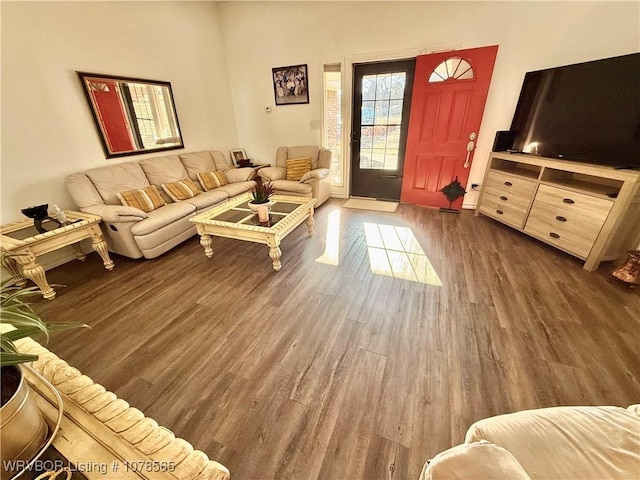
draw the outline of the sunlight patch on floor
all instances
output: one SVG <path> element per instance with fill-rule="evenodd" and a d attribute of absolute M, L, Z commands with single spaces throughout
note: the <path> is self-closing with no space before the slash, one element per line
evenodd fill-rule
<path fill-rule="evenodd" d="M 340 209 L 336 209 L 329 213 L 327 230 L 325 251 L 322 256 L 316 259 L 316 262 L 337 266 L 339 263 L 339 247 L 340 225 Z"/>
<path fill-rule="evenodd" d="M 372 273 L 402 279 L 438 286 L 442 286 L 441 281 L 432 265 L 410 228 L 364 222 L 364 227 L 369 256 L 370 266 Z"/>

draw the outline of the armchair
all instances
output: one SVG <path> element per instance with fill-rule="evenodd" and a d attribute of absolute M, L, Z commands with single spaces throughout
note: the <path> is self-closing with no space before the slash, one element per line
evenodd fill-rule
<path fill-rule="evenodd" d="M 330 182 L 329 171 L 331 163 L 331 151 L 317 146 L 297 146 L 293 147 L 281 147 L 277 148 L 275 166 L 260 168 L 257 173 L 262 179 L 271 182 L 274 189 L 274 193 L 278 194 L 311 197 L 317 199 L 316 207 L 322 204 L 329 198 L 330 190 Z M 304 174 L 300 180 L 287 180 L 287 159 L 309 158 L 311 162 L 311 171 Z"/>

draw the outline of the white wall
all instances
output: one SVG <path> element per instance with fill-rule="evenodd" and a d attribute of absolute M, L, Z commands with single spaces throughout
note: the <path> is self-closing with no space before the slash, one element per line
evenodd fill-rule
<path fill-rule="evenodd" d="M 515 2 L 228 2 L 221 4 L 220 14 L 240 143 L 252 157 L 260 161 L 272 161 L 277 147 L 281 145 L 321 143 L 321 132 L 311 128 L 311 122 L 319 120 L 322 114 L 321 68 L 323 64 L 358 56 L 385 56 L 385 51 L 435 49 L 447 46 L 467 48 L 496 44 L 500 46 L 469 183 L 481 183 L 495 131 L 509 128 L 524 74 L 531 70 L 624 54 L 638 51 L 640 46 L 640 4 L 636 2 Z M 307 63 L 309 67 L 310 105 L 275 106 L 271 81 L 271 67 Z M 464 200 L 467 205 L 475 203 L 477 193 L 471 191 Z M 271 113 L 264 113 L 267 105 L 273 106 Z"/>
<path fill-rule="evenodd" d="M 1 222 L 5 223 L 23 218 L 19 209 L 47 202 L 69 208 L 74 206 L 64 187 L 64 177 L 72 172 L 158 155 L 152 154 L 106 160 L 75 70 L 167 81 L 171 81 L 186 152 L 214 147 L 226 151 L 238 143 L 220 30 L 217 4 L 209 2 L 2 2 L 2 75 Z"/>

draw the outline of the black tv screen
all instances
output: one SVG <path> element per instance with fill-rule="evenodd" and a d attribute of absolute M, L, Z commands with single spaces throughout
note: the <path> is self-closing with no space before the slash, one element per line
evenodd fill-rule
<path fill-rule="evenodd" d="M 526 73 L 511 127 L 515 135 L 513 150 L 549 157 L 623 167 L 640 168 L 640 53 L 616 57 Z"/>

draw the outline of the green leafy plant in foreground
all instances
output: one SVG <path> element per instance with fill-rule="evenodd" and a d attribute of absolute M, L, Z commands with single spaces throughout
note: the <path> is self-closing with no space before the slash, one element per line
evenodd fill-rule
<path fill-rule="evenodd" d="M 45 336 L 45 343 L 49 341 L 49 332 L 89 326 L 74 322 L 67 322 L 45 323 L 32 309 L 25 299 L 31 296 L 40 294 L 40 290 L 36 287 L 23 287 L 16 285 L 10 285 L 12 279 L 7 279 L 1 283 L 0 300 L 0 366 L 14 365 L 37 360 L 38 356 L 18 352 L 14 342 L 22 338 L 40 335 Z"/>

